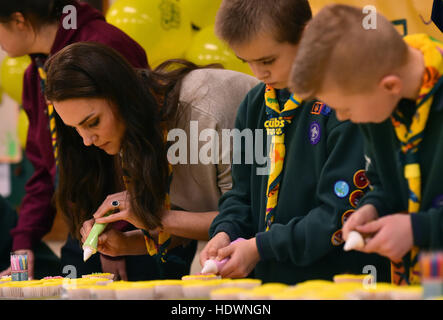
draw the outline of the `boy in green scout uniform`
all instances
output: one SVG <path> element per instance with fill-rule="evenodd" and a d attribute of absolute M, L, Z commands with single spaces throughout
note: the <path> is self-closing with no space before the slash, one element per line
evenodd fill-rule
<path fill-rule="evenodd" d="M 210 232 L 211 239 L 200 255 L 201 265 L 209 258 L 230 258 L 219 273 L 224 277 L 234 278 L 245 277 L 255 270 L 254 276 L 266 282 L 281 282 L 291 284 L 314 279 L 332 280 L 334 275 L 345 273 L 361 274 L 366 265 L 376 266 L 378 281 L 388 279 L 388 260 L 377 255 L 367 256 L 358 252 L 343 252 L 342 225 L 353 212 L 368 186 L 364 170 L 362 140 L 357 127 L 349 122 L 340 123 L 331 109 L 323 103 L 302 101 L 286 89 L 291 65 L 296 54 L 303 29 L 311 17 L 311 11 L 307 0 L 281 0 L 270 2 L 265 0 L 244 1 L 240 0 L 224 0 L 217 14 L 216 29 L 217 35 L 227 42 L 239 58 L 248 63 L 258 79 L 263 82 L 249 92 L 239 109 L 235 127 L 246 136 L 251 133 L 252 140 L 242 139 L 239 150 L 241 161 L 232 165 L 233 189 L 222 196 L 219 205 L 220 212 L 211 225 Z M 270 171 L 257 157 L 248 163 L 247 158 L 257 154 L 257 150 L 262 150 L 263 156 L 269 155 Z M 231 244 L 237 238 L 248 239 Z M 268 136 L 271 143 L 267 144 Z"/>
<path fill-rule="evenodd" d="M 345 240 L 352 229 L 358 231 L 368 238 L 361 252 L 382 254 L 392 260 L 392 281 L 397 284 L 420 284 L 419 255 L 420 250 L 438 250 L 443 248 L 443 148 L 443 44 L 423 34 L 411 35 L 402 38 L 387 19 L 378 14 L 376 18 L 376 28 L 365 28 L 363 9 L 342 5 L 324 7 L 308 25 L 292 69 L 291 88 L 304 98 L 317 97 L 336 110 L 338 119 L 360 123 L 365 140 L 365 153 L 371 189 L 359 203 L 359 208 L 346 223 L 342 231 Z M 311 50 L 315 43 L 315 53 Z"/>

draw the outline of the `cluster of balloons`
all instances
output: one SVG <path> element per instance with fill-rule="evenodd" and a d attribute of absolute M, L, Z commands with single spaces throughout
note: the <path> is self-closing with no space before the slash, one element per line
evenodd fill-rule
<path fill-rule="evenodd" d="M 170 58 L 183 58 L 200 65 L 215 63 L 220 63 L 227 69 L 252 74 L 249 66 L 238 59 L 233 52 L 224 42 L 217 38 L 214 32 L 215 17 L 222 0 L 116 0 L 109 9 L 106 17 L 108 22 L 123 30 L 139 43 L 146 51 L 151 66 L 153 67 Z"/>
<path fill-rule="evenodd" d="M 127 33 L 145 49 L 151 66 L 154 67 L 167 59 L 176 58 L 183 58 L 200 65 L 220 63 L 227 69 L 252 74 L 251 70 L 247 64 L 238 59 L 234 53 L 224 42 L 217 38 L 214 32 L 215 17 L 222 0 L 116 0 L 109 9 L 106 16 L 107 21 Z M 30 58 L 27 56 L 16 58 L 6 57 L 1 64 L 0 77 L 1 89 L 21 105 L 24 72 L 30 63 Z M 22 109 L 19 114 L 18 135 L 23 148 L 26 143 L 28 120 L 25 113 Z"/>
<path fill-rule="evenodd" d="M 24 74 L 31 61 L 29 56 L 24 56 L 15 58 L 6 57 L 2 62 L 0 69 L 0 81 L 2 88 L 0 94 L 5 93 L 14 100 L 21 105 L 22 101 L 23 79 Z M 20 108 L 17 128 L 17 132 L 21 147 L 24 149 L 26 144 L 27 134 L 29 123 L 27 116 L 24 110 Z"/>

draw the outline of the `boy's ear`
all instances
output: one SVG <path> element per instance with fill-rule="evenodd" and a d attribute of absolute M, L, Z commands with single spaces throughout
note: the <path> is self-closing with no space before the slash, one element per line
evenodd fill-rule
<path fill-rule="evenodd" d="M 26 30 L 27 22 L 25 18 L 22 13 L 18 12 L 16 12 L 11 15 L 11 22 L 17 30 L 23 31 L 25 28 Z"/>
<path fill-rule="evenodd" d="M 379 83 L 379 87 L 389 93 L 393 94 L 398 95 L 401 93 L 402 89 L 402 84 L 401 78 L 395 75 L 388 75 L 384 77 L 383 77 Z"/>

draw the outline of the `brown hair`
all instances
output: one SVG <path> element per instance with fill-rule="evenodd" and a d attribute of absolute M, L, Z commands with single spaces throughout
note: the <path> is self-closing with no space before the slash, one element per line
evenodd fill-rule
<path fill-rule="evenodd" d="M 7 23 L 11 21 L 14 13 L 21 13 L 27 21 L 29 21 L 34 29 L 38 29 L 43 25 L 50 23 L 57 22 L 62 15 L 63 8 L 68 5 L 74 5 L 76 1 L 72 0 L 49 0 L 45 1 L 39 0 L 15 0 L 11 1 L 2 1 L 0 8 L 0 22 Z"/>
<path fill-rule="evenodd" d="M 344 89 L 348 92 L 356 92 L 364 90 L 372 86 L 384 76 L 402 66 L 406 61 L 408 49 L 400 34 L 385 17 L 377 13 L 375 29 L 365 29 L 363 23 L 365 16 L 361 8 L 343 5 L 328 5 L 321 10 L 308 24 L 299 45 L 298 51 L 292 67 L 290 78 L 290 89 L 304 99 L 315 98 L 316 94 L 321 90 L 325 77 L 330 77 Z"/>
<path fill-rule="evenodd" d="M 176 121 L 178 114 L 180 88 L 182 80 L 190 71 L 201 68 L 195 64 L 182 60 L 167 61 L 154 70 L 135 70 L 116 50 L 96 42 L 78 42 L 64 48 L 48 60 L 45 66 L 47 73 L 46 98 L 50 101 L 60 101 L 79 98 L 102 98 L 107 100 L 118 116 L 125 124 L 126 128 L 122 142 L 121 155 L 125 172 L 130 182 L 127 187 L 131 200 L 131 209 L 146 225 L 147 229 L 153 229 L 161 225 L 161 216 L 169 186 L 169 165 L 167 159 L 167 146 L 164 136 L 164 129 Z M 79 230 L 83 222 L 89 219 L 109 194 L 123 191 L 120 162 L 117 157 L 111 156 L 96 147 L 86 147 L 75 129 L 65 125 L 59 116 L 55 113 L 59 162 L 59 180 L 56 192 L 57 209 L 64 214 L 71 233 L 79 239 Z"/>
<path fill-rule="evenodd" d="M 223 0 L 216 16 L 215 31 L 218 37 L 230 44 L 236 44 L 248 42 L 260 32 L 268 30 L 273 32 L 276 40 L 280 42 L 288 42 L 294 44 L 298 43 L 306 23 L 311 19 L 312 13 L 308 0 L 275 0 L 271 1 L 267 0 Z"/>

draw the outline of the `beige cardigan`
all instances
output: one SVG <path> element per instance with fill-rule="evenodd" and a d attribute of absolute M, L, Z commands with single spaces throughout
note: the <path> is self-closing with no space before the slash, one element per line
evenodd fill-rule
<path fill-rule="evenodd" d="M 187 159 L 186 164 L 173 164 L 173 177 L 170 190 L 171 208 L 173 209 L 198 212 L 217 211 L 219 197 L 224 193 L 232 188 L 231 165 L 222 163 L 222 129 L 232 129 L 234 126 L 237 109 L 249 90 L 259 83 L 257 79 L 245 74 L 227 70 L 213 69 L 202 69 L 193 71 L 185 77 L 181 88 L 180 101 L 183 106 L 183 113 L 178 122 L 178 128 L 185 131 L 187 139 Z M 202 146 L 207 145 L 209 140 L 198 142 L 201 131 L 208 128 L 217 131 L 219 138 L 219 160 L 208 164 L 202 164 L 200 160 L 195 164 L 191 164 L 191 158 L 200 159 L 191 149 L 191 143 L 198 146 L 198 150 L 201 150 Z M 198 125 L 198 135 L 191 136 L 191 120 L 194 128 Z M 177 137 L 170 142 L 174 144 L 178 142 Z M 230 158 L 232 158 L 232 141 L 231 144 L 231 153 Z"/>

